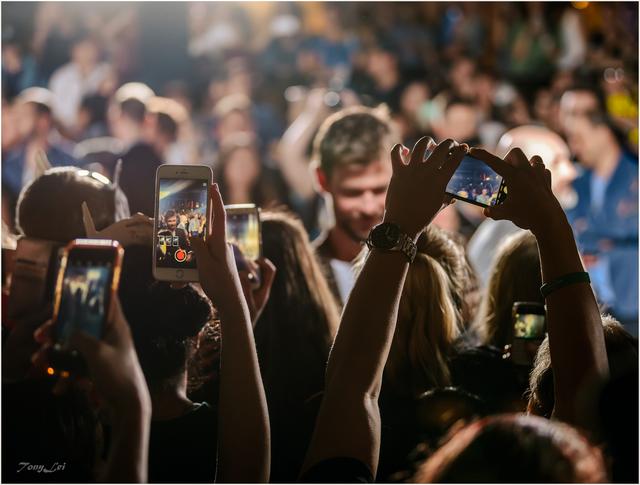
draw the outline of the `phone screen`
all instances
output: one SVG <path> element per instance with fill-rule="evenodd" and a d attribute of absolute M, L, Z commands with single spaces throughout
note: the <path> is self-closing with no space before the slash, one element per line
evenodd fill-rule
<path fill-rule="evenodd" d="M 206 229 L 208 186 L 208 181 L 204 179 L 192 179 L 160 178 L 159 183 L 159 197 L 156 226 L 158 229 L 156 237 L 156 266 L 160 268 L 185 269 L 196 269 L 196 258 L 191 246 L 191 238 L 204 236 Z"/>
<path fill-rule="evenodd" d="M 62 281 L 61 294 L 57 320 L 57 333 L 58 341 L 65 343 L 76 329 L 82 330 L 96 338 L 101 338 L 110 303 L 112 281 L 114 270 L 113 251 L 85 250 L 72 250 L 69 254 L 65 271 Z"/>
<path fill-rule="evenodd" d="M 504 187 L 502 183 L 502 177 L 490 168 L 487 164 L 480 160 L 469 156 L 465 156 L 447 186 L 445 192 L 457 198 L 478 205 L 486 207 L 490 207 L 501 201 L 506 191 L 503 194 Z"/>
<path fill-rule="evenodd" d="M 231 208 L 227 213 L 227 238 L 229 242 L 238 246 L 246 259 L 254 261 L 260 258 L 260 222 L 257 208 L 251 211 L 241 212 L 234 212 Z"/>
<path fill-rule="evenodd" d="M 514 318 L 515 319 L 514 326 L 514 337 L 524 339 L 537 339 L 542 340 L 545 336 L 545 315 L 526 313 L 515 313 Z"/>

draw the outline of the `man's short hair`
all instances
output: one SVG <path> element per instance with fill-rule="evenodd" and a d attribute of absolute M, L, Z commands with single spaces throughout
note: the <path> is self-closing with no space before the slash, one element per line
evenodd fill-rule
<path fill-rule="evenodd" d="M 165 220 L 174 217 L 176 217 L 176 213 L 175 211 L 170 209 L 171 210 L 167 210 L 164 215 L 165 219 Z"/>
<path fill-rule="evenodd" d="M 153 96 L 146 104 L 148 112 L 156 115 L 157 119 L 158 130 L 171 141 L 175 141 L 178 136 L 179 126 L 188 120 L 188 114 L 185 108 L 179 103 L 175 99 Z"/>
<path fill-rule="evenodd" d="M 330 177 L 336 167 L 345 166 L 354 164 L 367 165 L 377 160 L 382 152 L 390 149 L 393 144 L 399 142 L 399 137 L 391 122 L 388 112 L 385 108 L 371 108 L 359 106 L 342 110 L 328 117 L 321 126 L 313 142 L 313 158 L 327 177 Z"/>
<path fill-rule="evenodd" d="M 120 105 L 122 115 L 140 124 L 144 121 L 146 113 L 146 109 L 145 104 L 141 101 L 134 98 L 130 98 L 123 101 Z"/>

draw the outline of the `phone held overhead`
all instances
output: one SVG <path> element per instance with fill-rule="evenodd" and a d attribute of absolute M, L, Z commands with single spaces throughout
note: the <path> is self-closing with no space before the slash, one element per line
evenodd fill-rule
<path fill-rule="evenodd" d="M 156 172 L 156 184 L 154 230 L 153 271 L 155 279 L 166 281 L 181 282 L 198 281 L 197 261 L 191 243 L 192 238 L 205 236 L 210 215 L 209 190 L 212 183 L 212 170 L 206 165 L 161 165 Z"/>

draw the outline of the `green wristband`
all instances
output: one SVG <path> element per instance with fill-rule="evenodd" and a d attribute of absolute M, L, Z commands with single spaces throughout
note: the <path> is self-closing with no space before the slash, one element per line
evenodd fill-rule
<path fill-rule="evenodd" d="M 543 298 L 547 298 L 549 294 L 557 290 L 574 284 L 581 283 L 590 283 L 591 281 L 588 272 L 576 272 L 574 273 L 570 273 L 558 278 L 551 282 L 543 284 L 540 289 Z"/>

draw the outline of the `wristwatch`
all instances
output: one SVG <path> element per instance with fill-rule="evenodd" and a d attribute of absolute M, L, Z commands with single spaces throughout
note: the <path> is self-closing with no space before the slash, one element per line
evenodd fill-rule
<path fill-rule="evenodd" d="M 366 243 L 370 249 L 377 249 L 387 251 L 397 251 L 401 252 L 406 256 L 410 263 L 413 262 L 417 252 L 417 247 L 412 238 L 402 232 L 399 226 L 391 222 L 385 222 L 374 227 L 371 231 Z"/>

